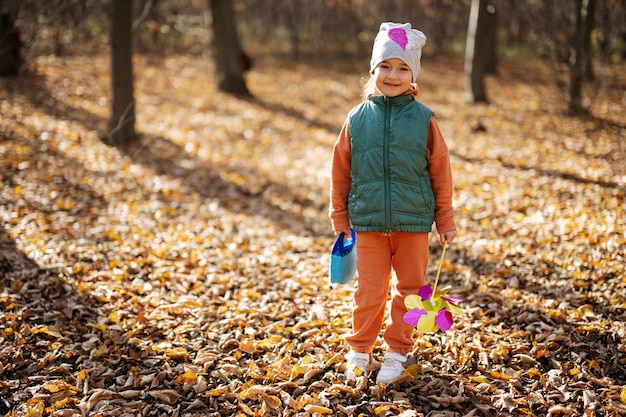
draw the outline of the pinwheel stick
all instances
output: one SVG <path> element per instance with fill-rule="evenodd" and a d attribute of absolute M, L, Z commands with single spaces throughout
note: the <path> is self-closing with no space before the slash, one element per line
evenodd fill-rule
<path fill-rule="evenodd" d="M 437 271 L 435 281 L 433 287 L 431 298 L 430 300 L 433 305 L 435 304 L 435 296 L 440 275 L 443 262 L 445 253 L 448 245 L 448 241 L 445 241 L 444 244 Z"/>

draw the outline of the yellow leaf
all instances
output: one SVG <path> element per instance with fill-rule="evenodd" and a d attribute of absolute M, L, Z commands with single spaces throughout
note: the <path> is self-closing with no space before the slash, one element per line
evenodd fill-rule
<path fill-rule="evenodd" d="M 85 369 L 83 369 L 78 372 L 78 378 L 82 380 L 85 380 L 88 376 L 88 371 Z"/>
<path fill-rule="evenodd" d="M 470 376 L 469 378 L 472 382 L 481 383 L 487 383 L 488 381 L 488 380 L 485 376 L 481 375 L 477 376 Z"/>
<path fill-rule="evenodd" d="M 355 367 L 353 371 L 355 376 L 358 377 L 363 376 L 365 374 L 365 370 L 363 370 L 360 368 L 359 367 Z"/>
<path fill-rule="evenodd" d="M 589 364 L 589 366 L 592 370 L 593 369 L 597 371 L 600 371 L 601 369 L 597 361 L 595 360 L 591 360 Z"/>
<path fill-rule="evenodd" d="M 281 399 L 274 395 L 267 395 L 263 394 L 262 393 L 261 398 L 265 404 L 272 409 L 276 409 L 282 405 Z"/>
<path fill-rule="evenodd" d="M 507 381 L 511 379 L 511 377 L 503 373 L 496 371 L 492 371 L 489 373 L 491 377 L 505 381 Z"/>
<path fill-rule="evenodd" d="M 244 177 L 237 173 L 233 173 L 232 175 L 231 173 L 231 178 L 232 182 L 239 186 L 240 186 L 246 183 L 246 179 Z"/>
<path fill-rule="evenodd" d="M 186 382 L 195 382 L 197 378 L 197 374 L 191 370 L 187 370 L 187 371 L 177 377 L 177 378 L 173 381 L 177 383 Z"/>
<path fill-rule="evenodd" d="M 266 388 L 264 386 L 260 385 L 254 385 L 249 388 L 243 391 L 238 397 L 242 400 L 251 399 L 249 398 L 255 399 L 260 395 L 265 392 Z"/>
<path fill-rule="evenodd" d="M 245 353 L 251 354 L 254 353 L 255 349 L 253 344 L 251 340 L 245 340 L 240 343 L 239 348 Z"/>
<path fill-rule="evenodd" d="M 186 390 L 185 391 L 189 389 L 195 384 L 198 379 L 198 375 L 194 372 L 191 370 L 187 370 L 187 371 L 177 377 L 174 381 L 176 383 L 182 383 L 183 385 L 183 390 Z"/>
<path fill-rule="evenodd" d="M 30 399 L 27 403 L 29 407 L 29 409 L 26 415 L 27 416 L 39 416 L 43 415 L 45 408 L 45 404 L 42 400 L 36 399 Z"/>
<path fill-rule="evenodd" d="M 50 330 L 48 327 L 44 326 L 32 330 L 32 334 L 37 334 L 41 333 L 49 335 L 54 337 L 61 338 L 62 336 L 59 332 Z"/>
<path fill-rule="evenodd" d="M 626 389 L 622 389 L 620 396 L 621 402 L 626 404 Z"/>
<path fill-rule="evenodd" d="M 301 370 L 301 366 L 297 364 L 291 368 L 290 377 L 289 379 L 290 381 L 296 379 L 299 375 L 303 373 L 304 371 Z"/>
<path fill-rule="evenodd" d="M 208 397 L 218 397 L 223 395 L 228 392 L 230 392 L 230 388 L 217 388 L 207 392 L 206 395 Z"/>
<path fill-rule="evenodd" d="M 331 357 L 327 359 L 323 366 L 323 368 L 327 368 L 340 362 L 343 360 L 343 353 L 336 353 L 331 356 Z"/>
<path fill-rule="evenodd" d="M 54 383 L 43 384 L 42 388 L 51 393 L 56 393 L 63 389 L 58 384 Z"/>
<path fill-rule="evenodd" d="M 118 323 L 120 322 L 121 318 L 121 314 L 116 312 L 113 312 L 108 315 L 108 319 L 112 322 L 117 324 Z"/>
<path fill-rule="evenodd" d="M 384 404 L 377 407 L 374 410 L 375 415 L 377 415 L 377 416 L 388 411 L 392 410 L 396 410 L 398 409 L 396 406 L 388 404 Z"/>
<path fill-rule="evenodd" d="M 58 408 L 62 408 L 69 404 L 73 402 L 72 398 L 68 396 L 60 400 L 55 402 L 55 408 L 60 409 Z"/>
<path fill-rule="evenodd" d="M 247 415 L 252 417 L 257 416 L 257 412 L 256 414 L 249 406 L 248 407 L 245 403 L 241 402 L 238 405 L 238 407 Z"/>
<path fill-rule="evenodd" d="M 204 304 L 198 301 L 191 300 L 187 300 L 183 302 L 183 306 L 187 308 L 201 308 L 205 305 Z"/>
<path fill-rule="evenodd" d="M 418 364 L 412 364 L 407 367 L 404 372 L 406 374 L 408 374 L 415 377 L 416 376 L 420 373 L 421 369 L 421 366 Z"/>
<path fill-rule="evenodd" d="M 106 345 L 102 344 L 93 354 L 93 357 L 98 358 L 102 357 L 108 353 L 108 349 Z"/>
<path fill-rule="evenodd" d="M 62 380 L 57 382 L 47 383 L 42 386 L 43 389 L 52 394 L 57 393 L 63 391 L 67 391 L 71 394 L 78 392 L 78 389 L 74 386 L 69 384 Z"/>
<path fill-rule="evenodd" d="M 189 352 L 183 347 L 174 347 L 176 348 L 167 349 L 165 352 L 166 356 L 172 359 L 182 360 L 186 360 L 189 356 Z"/>
<path fill-rule="evenodd" d="M 282 336 L 278 335 L 273 335 L 256 343 L 256 346 L 260 348 L 272 348 L 276 346 L 282 339 Z"/>

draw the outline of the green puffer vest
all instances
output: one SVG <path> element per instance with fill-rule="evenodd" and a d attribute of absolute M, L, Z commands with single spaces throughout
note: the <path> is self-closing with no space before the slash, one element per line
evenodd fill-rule
<path fill-rule="evenodd" d="M 351 187 L 348 203 L 349 214 L 354 230 L 362 232 L 431 232 L 435 213 L 435 201 L 427 165 L 427 150 L 429 123 L 433 111 L 408 95 L 394 97 L 374 96 L 354 108 L 348 115 L 352 156 Z"/>

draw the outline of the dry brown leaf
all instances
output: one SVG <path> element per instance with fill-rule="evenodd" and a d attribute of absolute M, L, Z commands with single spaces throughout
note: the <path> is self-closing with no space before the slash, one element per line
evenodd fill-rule
<path fill-rule="evenodd" d="M 148 391 L 147 394 L 158 400 L 170 405 L 176 403 L 180 397 L 180 394 L 175 391 L 176 390 L 156 390 Z"/>

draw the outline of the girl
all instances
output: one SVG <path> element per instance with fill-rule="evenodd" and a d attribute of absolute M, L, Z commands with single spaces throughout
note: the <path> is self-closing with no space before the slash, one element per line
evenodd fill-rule
<path fill-rule="evenodd" d="M 335 236 L 345 231 L 345 236 L 350 236 L 349 227 L 353 227 L 357 234 L 357 264 L 359 280 L 354 299 L 352 332 L 345 338 L 351 350 L 347 355 L 346 374 L 347 380 L 368 373 L 371 353 L 382 328 L 393 269 L 396 278 L 393 282 L 390 318 L 384 332 L 384 338 L 389 350 L 375 382 L 386 384 L 402 374 L 407 357 L 413 346 L 413 327 L 403 321 L 405 296 L 416 293 L 425 283 L 428 258 L 428 235 L 435 223 L 441 242 L 451 243 L 456 235 L 452 197 L 453 191 L 448 149 L 431 110 L 414 99 L 418 92 L 415 82 L 420 69 L 421 50 L 426 40 L 425 35 L 410 24 L 382 23 L 374 42 L 370 66 L 370 78 L 364 89 L 364 101 L 350 111 L 333 149 L 329 214 Z"/>

